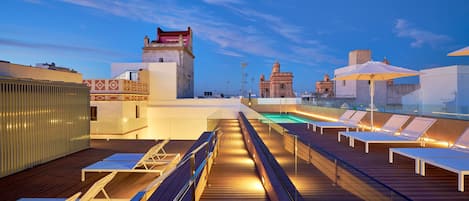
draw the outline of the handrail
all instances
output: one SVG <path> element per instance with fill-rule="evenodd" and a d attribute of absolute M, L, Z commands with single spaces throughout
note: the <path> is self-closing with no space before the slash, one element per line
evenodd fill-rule
<path fill-rule="evenodd" d="M 203 142 L 195 148 L 192 148 L 197 145 L 195 144 L 191 147 L 189 152 L 181 159 L 177 165 L 170 169 L 147 186 L 144 191 L 139 192 L 132 200 L 147 201 L 145 200 L 153 199 L 154 193 L 158 193 L 155 197 L 166 196 L 172 197 L 176 192 L 172 191 L 172 192 L 168 194 L 164 191 L 157 190 L 162 186 L 159 185 L 166 185 L 164 186 L 172 185 L 172 181 L 167 181 L 167 178 L 177 176 L 182 173 L 184 173 L 180 171 L 187 171 L 187 163 L 191 161 L 190 173 L 190 177 L 187 183 L 185 183 L 177 193 L 175 197 L 170 199 L 181 200 L 188 191 L 192 185 L 196 182 L 204 167 L 206 167 L 208 160 L 214 153 L 218 149 L 218 139 L 217 141 L 219 128 L 217 128 L 212 131 L 204 132 L 201 137 L 205 134 L 204 139 L 198 140 L 198 143 Z M 195 164 L 196 155 L 203 154 L 204 159 L 196 169 Z M 206 148 L 206 152 L 200 152 L 205 148 Z M 179 174 L 177 175 L 171 176 L 174 174 Z M 198 186 L 194 186 L 194 190 L 195 188 Z"/>
<path fill-rule="evenodd" d="M 209 144 L 209 142 L 215 138 L 215 140 L 212 145 L 213 147 L 218 146 L 218 140 L 216 134 L 220 129 L 220 126 L 212 131 L 212 134 L 208 137 L 207 141 L 203 143 L 183 158 L 183 160 L 179 163 L 178 168 L 189 161 L 191 162 L 191 176 L 189 180 L 181 189 L 174 198 L 173 201 L 178 201 L 183 200 L 184 196 L 188 193 L 191 187 L 191 185 L 194 189 L 196 188 L 195 183 L 197 179 L 201 174 L 203 169 L 205 168 L 208 163 L 208 159 L 212 156 L 215 149 L 211 150 L 207 149 L 207 152 L 205 158 L 198 167 L 192 167 L 195 166 L 195 154 L 199 152 L 202 148 L 206 148 Z M 193 200 L 195 200 L 195 193 L 194 196 L 193 194 L 194 198 Z"/>
<path fill-rule="evenodd" d="M 287 179 L 283 182 L 279 181 L 281 188 L 285 191 L 287 195 L 289 200 L 303 200 L 303 198 L 284 171 L 282 167 L 278 163 L 275 159 L 272 158 L 272 155 L 255 130 L 241 111 L 239 117 L 240 115 L 242 125 L 247 129 L 247 132 L 251 139 L 255 142 L 254 147 L 257 151 L 263 154 L 266 160 L 261 162 L 266 165 L 270 165 L 269 166 L 275 175 L 275 178 L 270 178 L 279 180 L 283 178 Z M 263 163 L 264 162 L 269 163 L 267 164 Z M 281 172 L 278 171 L 280 168 Z M 256 147 L 257 144 L 257 148 Z"/>

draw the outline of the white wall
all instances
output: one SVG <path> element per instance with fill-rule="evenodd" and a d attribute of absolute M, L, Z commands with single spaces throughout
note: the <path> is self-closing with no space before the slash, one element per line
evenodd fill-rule
<path fill-rule="evenodd" d="M 132 70 L 147 69 L 149 72 L 149 104 L 155 101 L 161 100 L 176 99 L 178 90 L 177 85 L 177 66 L 176 62 L 167 62 L 163 63 L 113 63 L 111 66 L 111 76 L 113 77 L 121 74 L 126 71 Z"/>
<path fill-rule="evenodd" d="M 421 89 L 402 97 L 402 104 L 420 104 L 422 109 L 428 112 L 437 111 L 465 113 L 469 112 L 467 109 L 469 105 L 469 65 L 456 65 L 452 66 L 441 67 L 421 70 L 420 81 Z"/>
<path fill-rule="evenodd" d="M 335 93 L 336 97 L 341 98 L 353 98 L 357 97 L 357 93 L 356 95 L 357 89 L 357 81 L 353 80 L 346 80 L 344 86 L 344 81 L 340 80 L 336 80 L 335 83 Z M 349 71 L 354 69 L 355 68 L 347 67 L 344 67 L 334 70 L 334 77 L 338 76 Z"/>
<path fill-rule="evenodd" d="M 458 88 L 457 75 L 457 66 L 448 66 L 450 67 L 433 68 L 431 69 L 421 70 L 420 81 L 422 91 L 421 96 L 422 104 L 427 105 L 442 105 L 446 102 L 456 99 L 456 93 Z"/>
<path fill-rule="evenodd" d="M 149 104 L 153 104 L 153 102 L 161 100 L 176 99 L 177 97 L 177 64 L 173 62 L 174 63 L 146 63 L 147 67 L 149 71 L 149 81 L 150 79 L 149 88 Z"/>
<path fill-rule="evenodd" d="M 120 138 L 127 133 L 147 126 L 147 105 L 146 101 L 91 101 L 90 106 L 96 106 L 98 111 L 97 112 L 97 121 L 90 121 L 90 129 L 91 137 L 95 139 L 100 138 L 104 135 L 108 137 L 105 138 Z M 135 114 L 136 110 L 135 105 L 138 105 L 140 110 L 140 117 L 136 118 Z M 135 135 L 131 138 L 135 139 Z"/>
<path fill-rule="evenodd" d="M 147 139 L 162 139 L 166 138 L 186 140 L 192 140 L 197 139 L 202 132 L 207 131 L 207 119 L 236 119 L 240 110 L 241 104 L 239 99 L 179 99 L 177 100 L 152 102 L 154 103 L 148 106 L 148 133 L 144 136 L 138 136 Z"/>
<path fill-rule="evenodd" d="M 143 63 L 112 63 L 111 66 L 111 77 L 115 77 L 121 75 L 123 72 L 128 71 L 137 71 L 140 69 L 147 69 L 145 64 Z"/>

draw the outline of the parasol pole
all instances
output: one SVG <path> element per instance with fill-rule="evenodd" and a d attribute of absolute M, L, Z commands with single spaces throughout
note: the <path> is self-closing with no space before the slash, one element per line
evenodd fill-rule
<path fill-rule="evenodd" d="M 372 75 L 370 81 L 370 90 L 371 106 L 370 105 L 371 113 L 371 130 L 373 130 L 374 126 L 374 119 L 373 115 L 374 109 L 374 96 L 375 88 L 375 84 L 373 79 L 374 75 Z"/>

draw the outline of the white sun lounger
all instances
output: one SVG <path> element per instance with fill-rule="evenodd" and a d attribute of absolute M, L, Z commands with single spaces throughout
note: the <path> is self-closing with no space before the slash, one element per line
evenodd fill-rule
<path fill-rule="evenodd" d="M 464 176 L 469 174 L 469 164 L 465 161 L 468 161 L 469 157 L 469 128 L 467 128 L 454 144 L 453 144 L 451 148 L 391 148 L 389 151 L 389 162 L 393 164 L 393 157 L 394 153 L 414 159 L 415 163 L 415 173 L 425 176 L 425 163 L 428 163 L 446 170 L 454 172 L 458 174 L 458 191 L 464 191 Z"/>
<path fill-rule="evenodd" d="M 458 191 L 464 192 L 464 177 L 465 175 L 469 175 L 469 160 L 461 158 L 431 158 L 427 159 L 421 159 L 421 169 L 420 174 L 425 177 L 425 164 L 429 164 L 455 173 L 458 174 Z"/>
<path fill-rule="evenodd" d="M 342 132 L 344 131 L 338 132 L 338 142 L 342 141 L 341 140 L 341 136 L 349 137 L 354 137 L 362 135 L 371 135 L 369 134 L 376 135 L 393 135 L 402 128 L 402 127 L 405 123 L 410 117 L 411 116 L 405 115 L 400 115 L 394 114 L 388 119 L 379 132 Z M 350 143 L 350 139 L 349 142 L 349 146 L 353 146 Z"/>
<path fill-rule="evenodd" d="M 348 131 L 350 130 L 348 129 L 355 128 L 357 132 L 359 128 L 359 124 L 363 118 L 366 114 L 366 112 L 364 111 L 356 111 L 350 119 L 343 122 L 315 122 L 311 123 L 313 126 L 313 131 L 316 131 L 318 126 L 319 128 L 320 126 L 320 133 L 323 134 L 323 129 L 326 128 L 345 128 L 347 132 Z"/>
<path fill-rule="evenodd" d="M 162 142 L 152 147 L 149 151 L 139 158 L 136 158 L 141 154 L 132 154 L 122 153 L 113 155 L 109 157 L 102 161 L 99 161 L 86 167 L 82 169 L 82 175 L 81 180 L 85 182 L 85 176 L 86 172 L 110 172 L 114 171 L 121 172 L 130 172 L 153 173 L 157 173 L 161 174 L 166 168 L 165 164 L 172 163 L 177 163 L 180 158 L 179 154 L 175 154 L 171 160 L 157 160 L 154 155 L 168 142 Z"/>
<path fill-rule="evenodd" d="M 337 122 L 344 122 L 349 120 L 355 112 L 354 110 L 346 110 L 339 118 Z M 314 127 L 314 124 L 321 123 L 320 121 L 311 121 L 307 122 L 307 129 L 310 129 L 310 125 L 313 125 Z M 314 129 L 316 129 L 315 127 Z"/>
<path fill-rule="evenodd" d="M 79 199 L 77 198 L 81 195 L 81 191 L 67 198 L 22 198 L 17 201 L 79 201 L 77 200 L 84 201 L 89 201 L 93 200 L 101 191 L 103 193 L 106 199 L 104 200 L 111 200 L 111 199 L 108 194 L 105 190 L 104 188 L 114 177 L 117 173 L 118 172 L 113 172 L 95 182 L 81 198 Z"/>
<path fill-rule="evenodd" d="M 107 161 L 139 161 L 143 156 L 147 157 L 146 161 L 150 161 L 156 163 L 161 163 L 168 162 L 172 161 L 172 158 L 177 157 L 180 155 L 178 154 L 170 154 L 166 153 L 164 147 L 169 141 L 170 140 L 165 140 L 155 145 L 148 150 L 147 153 L 151 153 L 152 154 L 146 155 L 145 156 L 146 153 L 116 153 L 102 160 Z M 170 159 L 166 160 L 163 159 L 170 157 L 172 157 Z"/>
<path fill-rule="evenodd" d="M 400 135 L 384 135 L 366 134 L 354 136 L 349 136 L 349 145 L 354 147 L 355 141 L 356 140 L 360 141 L 365 143 L 365 153 L 369 153 L 369 144 L 382 143 L 380 144 L 403 143 L 423 143 L 421 136 L 432 126 L 436 119 L 419 117 L 415 117 L 409 125 L 405 129 L 401 131 Z"/>

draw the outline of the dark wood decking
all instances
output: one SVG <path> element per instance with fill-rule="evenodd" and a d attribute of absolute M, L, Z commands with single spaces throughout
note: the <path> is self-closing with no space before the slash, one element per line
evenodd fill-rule
<path fill-rule="evenodd" d="M 86 192 L 91 185 L 108 173 L 87 173 L 85 182 L 80 182 L 81 173 L 81 169 L 89 165 L 115 153 L 144 153 L 157 142 L 153 140 L 112 140 L 108 141 L 102 140 L 92 140 L 90 149 L 84 150 L 32 168 L 23 171 L 0 179 L 0 200 L 4 201 L 16 200 L 22 197 L 54 198 L 59 197 L 66 198 L 78 192 Z M 158 174 L 128 173 L 119 173 L 105 188 L 111 198 L 130 198 L 137 192 L 143 188 L 156 178 Z M 169 153 L 177 153 L 184 154 L 194 141 L 171 141 L 165 146 L 165 150 Z"/>
<path fill-rule="evenodd" d="M 208 178 L 208 182 L 202 195 L 201 200 L 269 200 L 256 171 L 254 163 L 248 154 L 243 141 L 239 125 L 238 120 L 223 120 L 220 124 L 223 133 L 220 140 L 219 154 L 214 163 L 212 169 Z"/>
<path fill-rule="evenodd" d="M 426 173 L 425 177 L 414 174 L 414 161 L 408 158 L 394 155 L 394 164 L 388 164 L 388 151 L 389 145 L 370 145 L 370 153 L 364 153 L 364 144 L 356 141 L 354 148 L 348 146 L 348 140 L 341 140 L 341 143 L 337 142 L 337 129 L 325 129 L 324 135 L 307 130 L 305 124 L 282 124 L 282 126 L 296 134 L 306 142 L 319 147 L 345 161 L 361 171 L 403 194 L 413 200 L 469 200 L 469 192 L 457 192 L 457 174 L 427 165 Z M 394 145 L 391 147 L 412 147 L 412 145 Z M 469 186 L 469 181 L 466 176 L 466 190 Z"/>
<path fill-rule="evenodd" d="M 252 120 L 251 123 L 273 155 L 275 156 L 277 160 L 286 172 L 298 190 L 305 200 L 361 200 L 352 194 L 338 186 L 334 186 L 331 180 L 312 165 L 307 163 L 304 160 L 298 159 L 297 170 L 295 175 L 295 159 L 293 155 L 285 150 L 283 144 L 283 137 L 272 128 L 270 136 L 269 134 L 269 130 L 267 125 L 263 124 L 256 120 Z"/>

